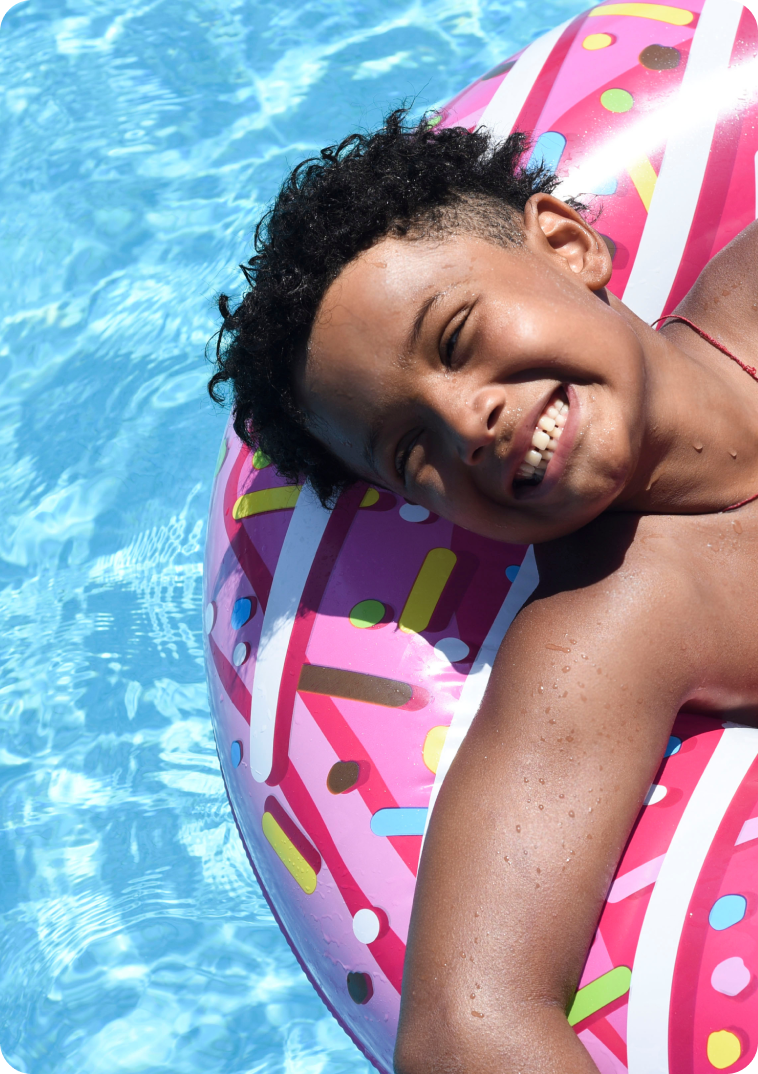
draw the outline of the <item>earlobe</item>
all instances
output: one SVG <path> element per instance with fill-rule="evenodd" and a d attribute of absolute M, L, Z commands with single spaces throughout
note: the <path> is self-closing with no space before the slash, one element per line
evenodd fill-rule
<path fill-rule="evenodd" d="M 598 291 L 605 287 L 611 276 L 612 266 L 610 253 L 605 243 L 575 209 L 551 195 L 543 192 L 532 196 L 525 206 L 524 219 L 527 247 L 551 258 L 558 258 L 561 267 L 580 277 L 590 290 Z"/>

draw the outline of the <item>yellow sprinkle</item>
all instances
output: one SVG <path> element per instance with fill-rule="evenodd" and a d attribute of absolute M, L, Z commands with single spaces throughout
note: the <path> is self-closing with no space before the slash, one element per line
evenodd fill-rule
<path fill-rule="evenodd" d="M 429 551 L 420 569 L 403 609 L 399 622 L 400 629 L 406 632 L 419 632 L 426 629 L 457 560 L 456 555 L 448 548 L 437 548 Z"/>
<path fill-rule="evenodd" d="M 644 204 L 646 211 L 649 211 L 651 202 L 657 179 L 657 175 L 650 161 L 645 157 L 641 157 L 627 167 L 628 173 Z"/>
<path fill-rule="evenodd" d="M 435 726 L 429 730 L 426 736 L 423 747 L 423 759 L 424 763 L 429 770 L 436 774 L 442 750 L 448 731 L 448 726 Z"/>
<path fill-rule="evenodd" d="M 738 1037 L 727 1029 L 710 1033 L 707 1043 L 707 1054 L 709 1062 L 718 1069 L 724 1069 L 732 1065 L 740 1058 L 742 1049 Z"/>
<path fill-rule="evenodd" d="M 260 449 L 256 449 L 252 461 L 252 465 L 256 470 L 260 470 L 270 465 L 270 460 L 268 456 L 263 453 Z"/>
<path fill-rule="evenodd" d="M 378 502 L 380 497 L 378 491 L 374 488 L 368 488 L 360 504 L 361 508 L 372 506 Z"/>
<path fill-rule="evenodd" d="M 585 50 L 597 50 L 605 48 L 613 44 L 614 38 L 610 35 L 606 33 L 597 33 L 586 36 L 582 43 Z"/>
<path fill-rule="evenodd" d="M 694 17 L 692 12 L 681 8 L 670 6 L 647 3 L 616 3 L 594 8 L 589 12 L 589 16 L 597 16 L 612 15 L 640 17 L 668 23 L 679 26 L 685 26 L 692 22 Z"/>
<path fill-rule="evenodd" d="M 291 485 L 256 491 L 239 497 L 235 503 L 232 513 L 234 520 L 238 520 L 267 512 L 292 508 L 296 505 L 300 492 L 301 486 Z"/>
<path fill-rule="evenodd" d="M 306 894 L 311 894 L 315 891 L 317 884 L 317 876 L 313 869 L 296 848 L 270 813 L 264 812 L 262 819 L 262 828 L 265 836 L 279 858 L 298 884 Z"/>

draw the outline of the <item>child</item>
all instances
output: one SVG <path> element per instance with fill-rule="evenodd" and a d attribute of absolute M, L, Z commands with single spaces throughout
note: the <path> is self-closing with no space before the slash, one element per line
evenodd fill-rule
<path fill-rule="evenodd" d="M 671 321 L 657 334 L 605 289 L 611 274 L 609 250 L 574 205 L 553 198 L 554 176 L 518 170 L 527 141 L 519 134 L 494 147 L 484 132 L 411 130 L 396 112 L 373 137 L 357 136 L 294 170 L 256 236 L 257 254 L 246 271 L 251 287 L 234 313 L 221 297 L 226 343 L 210 388 L 232 381 L 237 434 L 262 448 L 291 479 L 305 472 L 325 503 L 357 477 L 382 486 L 484 536 L 535 545 L 541 584 L 504 639 L 483 703 L 440 792 L 421 861 L 406 963 L 395 1067 L 399 1073 L 593 1074 L 595 1067 L 565 1018 L 609 884 L 681 707 L 755 725 L 758 677 L 752 626 L 758 598 L 758 390 L 742 364 L 758 351 L 758 285 L 754 270 L 758 233 L 752 225 L 710 263 Z"/>

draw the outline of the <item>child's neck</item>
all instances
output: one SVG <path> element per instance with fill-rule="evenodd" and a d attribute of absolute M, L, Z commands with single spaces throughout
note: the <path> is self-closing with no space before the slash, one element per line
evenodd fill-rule
<path fill-rule="evenodd" d="M 613 507 L 650 513 L 707 513 L 721 510 L 758 492 L 758 384 L 739 366 L 683 324 L 673 324 L 662 333 L 656 333 L 611 296 L 611 305 L 635 324 L 647 358 L 649 382 L 645 445 L 635 480 Z"/>

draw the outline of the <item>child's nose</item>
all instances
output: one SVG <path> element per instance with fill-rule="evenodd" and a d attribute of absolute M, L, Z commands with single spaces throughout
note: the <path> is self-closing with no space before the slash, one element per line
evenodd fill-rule
<path fill-rule="evenodd" d="M 476 465 L 484 459 L 487 447 L 496 441 L 498 420 L 505 404 L 504 391 L 498 386 L 488 386 L 480 389 L 472 395 L 467 394 L 460 398 L 454 412 L 452 425 L 456 436 L 460 456 L 467 465 Z"/>

